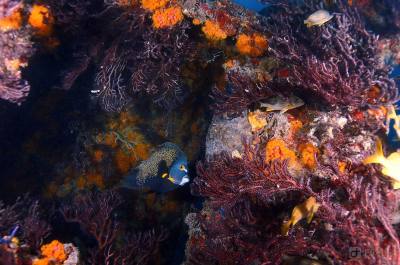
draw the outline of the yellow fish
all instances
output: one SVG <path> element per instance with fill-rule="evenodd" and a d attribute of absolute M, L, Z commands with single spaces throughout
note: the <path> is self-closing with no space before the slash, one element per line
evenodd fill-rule
<path fill-rule="evenodd" d="M 386 158 L 384 155 L 381 140 L 380 142 L 379 138 L 376 144 L 376 150 L 374 154 L 364 159 L 363 163 L 365 164 L 369 164 L 374 163 L 381 164 L 383 167 L 381 173 L 391 178 L 392 184 L 394 188 L 395 189 L 396 189 L 400 188 L 400 152 L 395 152 L 391 154 Z"/>
<path fill-rule="evenodd" d="M 282 224 L 281 231 L 282 235 L 288 235 L 289 229 L 299 222 L 301 220 L 304 218 L 307 218 L 307 223 L 311 222 L 315 212 L 317 212 L 317 211 L 320 206 L 320 204 L 316 202 L 316 198 L 312 196 L 307 199 L 307 200 L 293 208 L 290 220 Z"/>

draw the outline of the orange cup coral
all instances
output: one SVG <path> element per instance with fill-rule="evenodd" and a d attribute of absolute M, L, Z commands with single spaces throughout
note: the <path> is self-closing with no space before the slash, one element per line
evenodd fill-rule
<path fill-rule="evenodd" d="M 182 9 L 178 6 L 174 6 L 176 7 L 171 7 L 164 9 L 159 9 L 155 11 L 152 17 L 153 23 L 154 28 L 159 29 L 171 27 L 179 23 L 183 20 L 183 16 Z"/>
<path fill-rule="evenodd" d="M 169 2 L 169 0 L 141 0 L 141 4 L 143 8 L 151 11 L 155 11 L 157 9 L 165 7 Z"/>
<path fill-rule="evenodd" d="M 53 31 L 54 19 L 50 11 L 46 6 L 42 5 L 38 5 L 34 4 L 32 8 L 28 19 L 28 23 L 36 30 L 38 35 L 43 36 L 49 36 L 52 32 Z"/>
<path fill-rule="evenodd" d="M 50 243 L 42 246 L 41 249 L 41 253 L 43 257 L 43 258 L 35 260 L 34 259 L 33 265 L 44 265 L 57 264 L 61 264 L 67 259 L 67 255 L 64 249 L 64 247 L 63 243 L 62 243 L 57 240 L 54 240 Z"/>
<path fill-rule="evenodd" d="M 257 57 L 263 55 L 266 51 L 268 47 L 268 42 L 265 36 L 262 35 L 258 33 L 251 34 L 253 35 L 240 34 L 237 39 L 236 46 L 236 47 L 240 54 L 247 55 L 253 57 Z"/>
<path fill-rule="evenodd" d="M 307 144 L 301 144 L 299 148 L 301 157 L 301 161 L 304 166 L 309 169 L 315 169 L 317 165 L 316 157 L 319 153 L 319 150 L 314 145 L 310 143 L 305 143 Z"/>
<path fill-rule="evenodd" d="M 200 25 L 201 23 L 201 21 L 199 19 L 195 18 L 192 20 L 193 25 Z"/>
<path fill-rule="evenodd" d="M 56 260 L 54 261 L 62 262 L 66 260 L 67 258 L 67 256 L 64 250 L 64 246 L 63 243 L 62 243 L 57 240 L 53 240 L 51 243 L 44 245 L 41 248 L 42 255 L 49 258 Z"/>
<path fill-rule="evenodd" d="M 283 161 L 287 159 L 288 161 L 289 159 L 289 165 L 292 166 L 296 166 L 297 168 L 297 158 L 295 152 L 289 149 L 286 145 L 285 141 L 282 139 L 275 138 L 277 139 L 272 139 L 267 143 L 266 148 L 266 155 L 265 160 L 266 162 L 270 162 L 275 160 L 279 160 Z"/>
<path fill-rule="evenodd" d="M 203 33 L 205 34 L 206 38 L 212 41 L 216 41 L 223 40 L 227 38 L 227 33 L 220 28 L 218 24 L 218 23 L 208 20 L 207 20 L 202 28 Z"/>

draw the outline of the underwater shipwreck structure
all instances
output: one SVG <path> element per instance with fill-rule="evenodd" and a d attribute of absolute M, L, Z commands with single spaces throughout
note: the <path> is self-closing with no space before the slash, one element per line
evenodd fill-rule
<path fill-rule="evenodd" d="M 5 169 L 0 207 L 0 264 L 31 265 L 89 264 L 93 265 L 168 264 L 204 265 L 263 264 L 353 264 L 390 265 L 400 264 L 400 149 L 400 117 L 396 112 L 399 90 L 392 69 L 400 64 L 400 6 L 396 0 L 367 1 L 261 0 L 266 8 L 256 13 L 230 0 L 44 0 L 40 1 L 0 0 L 0 115 L 4 123 L 0 131 L 0 150 L 13 150 L 0 161 Z M 164 194 L 140 191 L 127 194 L 119 188 L 120 181 L 143 161 L 148 160 L 157 145 L 166 141 L 177 143 L 188 156 L 189 168 L 190 184 Z M 15 134 L 21 127 L 11 125 L 22 116 L 26 119 L 25 134 Z M 56 143 L 60 145 L 60 152 L 47 146 Z M 40 177 L 28 180 L 37 171 Z"/>

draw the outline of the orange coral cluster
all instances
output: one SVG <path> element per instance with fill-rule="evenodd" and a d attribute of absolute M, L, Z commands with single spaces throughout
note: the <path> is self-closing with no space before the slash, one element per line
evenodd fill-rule
<path fill-rule="evenodd" d="M 50 36 L 53 31 L 54 22 L 54 18 L 51 13 L 49 9 L 45 6 L 43 5 L 39 5 L 35 4 L 32 8 L 28 19 L 28 23 L 35 29 L 38 35 L 43 36 Z"/>
<path fill-rule="evenodd" d="M 153 12 L 152 18 L 153 24 L 154 29 L 162 29 L 172 27 L 176 25 L 181 22 L 184 18 L 181 6 L 175 5 L 170 5 L 168 8 L 167 6 L 171 2 L 168 0 L 142 0 L 141 5 L 143 8 Z"/>
<path fill-rule="evenodd" d="M 317 163 L 316 158 L 319 153 L 319 151 L 317 147 L 316 147 L 311 143 L 300 144 L 299 148 L 301 159 L 302 164 L 307 168 L 310 169 L 315 169 L 317 165 Z"/>
<path fill-rule="evenodd" d="M 192 20 L 193 25 L 197 25 L 196 26 L 201 24 L 202 23 L 199 19 L 195 18 Z"/>
<path fill-rule="evenodd" d="M 143 8 L 151 11 L 155 11 L 157 9 L 165 7 L 169 2 L 169 0 L 141 0 L 141 4 Z"/>
<path fill-rule="evenodd" d="M 32 265 L 54 265 L 63 264 L 63 262 L 67 259 L 67 255 L 64 249 L 64 247 L 63 243 L 62 243 L 57 240 L 54 240 L 50 243 L 42 246 L 41 249 L 41 254 L 42 258 L 34 260 Z"/>
<path fill-rule="evenodd" d="M 303 126 L 303 122 L 297 119 L 292 119 L 294 120 L 290 120 L 290 129 L 289 138 L 292 139 L 294 138 L 296 134 L 300 131 Z"/>
<path fill-rule="evenodd" d="M 153 23 L 154 28 L 159 29 L 166 28 L 174 26 L 182 21 L 184 19 L 181 7 L 177 6 L 173 6 L 165 9 L 159 9 L 155 11 L 152 17 Z"/>
<path fill-rule="evenodd" d="M 134 126 L 136 124 L 140 121 L 139 117 L 132 113 L 124 111 L 126 112 L 121 112 L 117 118 L 110 121 L 107 125 L 107 128 L 112 132 L 102 133 L 98 134 L 95 138 L 96 142 L 99 144 L 105 145 L 115 150 L 113 158 L 117 169 L 122 174 L 126 173 L 139 162 L 148 158 L 149 156 L 151 146 L 146 142 L 142 134 L 140 134 Z M 104 155 L 103 151 L 95 149 L 92 153 L 92 159 L 96 162 L 102 162 Z M 126 142 L 132 143 L 132 146 L 126 146 L 117 136 L 116 132 L 119 132 Z"/>
<path fill-rule="evenodd" d="M 205 34 L 206 38 L 212 41 L 216 41 L 223 40 L 227 38 L 227 33 L 221 29 L 218 23 L 214 22 L 210 20 L 207 20 L 202 28 L 203 33 Z"/>
<path fill-rule="evenodd" d="M 284 140 L 279 138 L 276 138 L 269 140 L 266 146 L 266 155 L 265 160 L 266 162 L 270 162 L 276 160 L 284 161 L 285 160 L 289 160 L 289 165 L 295 167 L 297 166 L 297 159 L 296 155 L 294 151 L 288 148 Z"/>
<path fill-rule="evenodd" d="M 13 13 L 6 17 L 0 18 L 0 31 L 4 32 L 12 30 L 17 30 L 21 27 L 22 23 L 22 19 L 21 10 L 19 9 L 15 9 Z"/>
<path fill-rule="evenodd" d="M 236 46 L 236 47 L 240 54 L 247 55 L 253 57 L 258 57 L 264 54 L 266 51 L 268 47 L 268 42 L 265 36 L 262 35 L 258 33 L 251 34 L 253 35 L 240 34 L 237 39 Z"/>
<path fill-rule="evenodd" d="M 341 174 L 344 174 L 346 172 L 347 164 L 347 163 L 343 161 L 339 161 L 338 164 L 338 169 Z"/>

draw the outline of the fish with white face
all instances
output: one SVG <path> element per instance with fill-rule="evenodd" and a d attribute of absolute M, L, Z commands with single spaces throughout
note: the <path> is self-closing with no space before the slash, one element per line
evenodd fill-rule
<path fill-rule="evenodd" d="M 167 142 L 159 146 L 155 150 L 148 159 L 143 161 L 121 181 L 121 187 L 138 190 L 143 190 L 147 189 L 153 191 L 162 193 L 173 190 L 188 183 L 190 179 L 188 175 L 188 162 L 185 154 L 177 145 Z"/>

